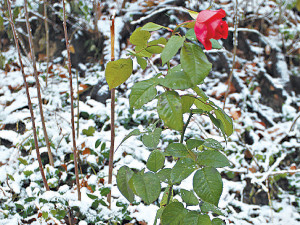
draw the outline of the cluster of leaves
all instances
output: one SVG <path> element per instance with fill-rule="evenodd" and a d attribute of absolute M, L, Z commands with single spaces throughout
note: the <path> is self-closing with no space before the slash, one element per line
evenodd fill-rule
<path fill-rule="evenodd" d="M 130 37 L 130 41 L 135 47 L 135 51 L 130 51 L 129 55 L 136 58 L 138 63 L 143 70 L 147 67 L 147 59 L 154 54 L 160 54 L 162 65 L 168 64 L 167 74 L 159 73 L 152 78 L 135 83 L 131 89 L 129 101 L 132 108 L 138 109 L 152 100 L 157 99 L 157 113 L 167 127 L 181 132 L 181 143 L 171 143 L 162 151 L 157 148 L 161 135 L 162 129 L 153 124 L 146 133 L 142 133 L 137 129 L 128 134 L 124 141 L 132 135 L 142 135 L 143 143 L 151 152 L 146 165 L 149 172 L 142 171 L 134 171 L 126 166 L 120 167 L 117 177 L 117 184 L 120 191 L 130 202 L 134 202 L 134 195 L 139 196 L 147 205 L 157 200 L 163 191 L 163 196 L 160 202 L 160 208 L 157 213 L 156 220 L 160 218 L 162 224 L 223 224 L 222 220 L 215 218 L 211 221 L 206 212 L 210 211 L 221 214 L 217 207 L 222 190 L 222 180 L 217 168 L 231 165 L 226 157 L 221 153 L 223 149 L 220 143 L 213 139 L 189 139 L 183 144 L 185 130 L 193 115 L 206 115 L 221 131 L 225 139 L 234 132 L 231 118 L 219 107 L 209 99 L 198 85 L 202 83 L 211 70 L 212 66 L 200 46 L 192 42 L 194 38 L 193 31 L 194 22 L 188 22 L 177 26 L 168 42 L 164 37 L 157 40 L 149 41 L 151 36 L 150 31 L 162 29 L 170 29 L 153 23 L 149 23 L 135 30 Z M 108 62 L 105 74 L 110 89 L 114 88 L 126 81 L 132 73 L 133 63 L 131 58 Z M 179 194 L 186 205 L 199 205 L 200 209 L 196 211 L 187 210 L 183 204 L 173 198 L 174 185 L 178 185 L 194 172 L 193 190 L 179 189 Z M 165 168 L 165 156 L 170 156 L 177 161 L 173 168 Z M 180 64 L 170 67 L 170 61 L 176 54 L 180 50 Z M 175 31 L 181 26 L 191 28 L 185 37 Z M 192 94 L 182 94 L 178 90 L 182 91 L 192 89 Z M 185 113 L 189 114 L 189 119 L 184 123 L 183 117 Z M 157 86 L 163 87 L 163 93 L 157 93 Z M 168 188 L 162 189 L 162 183 L 166 184 Z"/>

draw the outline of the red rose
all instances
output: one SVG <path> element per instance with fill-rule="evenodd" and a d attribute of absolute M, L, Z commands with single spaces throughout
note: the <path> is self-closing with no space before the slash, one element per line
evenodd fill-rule
<path fill-rule="evenodd" d="M 206 50 L 208 50 L 212 49 L 212 45 L 210 41 L 210 39 L 219 39 L 221 38 L 226 39 L 228 35 L 228 25 L 225 21 L 221 20 L 227 15 L 223 9 L 213 11 L 209 10 L 204 10 L 199 13 L 197 17 L 194 29 L 197 38 L 204 46 Z"/>

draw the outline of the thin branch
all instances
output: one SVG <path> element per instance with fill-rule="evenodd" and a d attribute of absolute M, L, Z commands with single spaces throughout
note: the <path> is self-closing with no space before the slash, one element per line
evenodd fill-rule
<path fill-rule="evenodd" d="M 67 52 L 68 58 L 68 67 L 69 77 L 70 87 L 71 107 L 71 116 L 72 136 L 73 145 L 74 163 L 76 180 L 78 195 L 78 199 L 80 202 L 81 198 L 81 195 L 79 179 L 78 170 L 77 154 L 76 139 L 75 133 L 74 114 L 74 99 L 73 92 L 72 77 L 71 66 L 70 49 L 67 31 L 66 20 L 65 4 L 64 0 L 63 1 L 63 23 L 65 38 Z"/>
<path fill-rule="evenodd" d="M 115 88 L 112 88 L 111 91 L 111 142 L 109 160 L 109 171 L 108 184 L 112 184 L 113 163 L 114 152 L 115 132 Z M 111 61 L 114 61 L 115 59 L 114 51 L 115 35 L 115 18 L 113 14 L 110 30 L 111 32 Z M 107 197 L 107 200 L 109 204 L 109 210 L 111 207 L 111 190 Z"/>
<path fill-rule="evenodd" d="M 46 53 L 47 63 L 46 68 L 47 66 L 46 73 L 46 79 L 45 77 L 46 88 L 48 85 L 48 77 L 49 61 L 49 47 L 50 49 L 49 42 L 49 31 L 47 15 L 47 4 L 48 6 L 47 0 L 44 0 L 44 21 L 45 25 L 46 39 Z"/>
<path fill-rule="evenodd" d="M 235 7 L 235 14 L 234 23 L 234 27 L 233 42 L 234 47 L 233 52 L 233 57 L 232 68 L 230 72 L 230 74 L 228 80 L 227 89 L 225 94 L 224 99 L 223 109 L 225 109 L 227 97 L 229 93 L 232 80 L 233 72 L 235 67 L 236 61 L 236 54 L 238 42 L 237 38 L 238 36 L 237 27 L 238 29 L 238 0 L 236 0 Z"/>
<path fill-rule="evenodd" d="M 21 52 L 19 46 L 19 42 L 16 31 L 15 26 L 13 22 L 13 19 L 11 11 L 11 5 L 10 0 L 7 0 L 9 11 L 10 18 L 10 22 L 12 29 L 15 42 L 16 48 L 18 52 L 19 62 L 21 67 L 21 71 L 23 76 L 24 84 L 25 86 L 28 103 L 29 108 L 31 116 L 32 125 L 33 129 L 34 140 L 36 151 L 38 161 L 39 165 L 39 169 L 43 180 L 44 185 L 47 191 L 49 191 L 50 190 L 45 176 L 41 159 L 39 149 L 38 140 L 36 130 L 34 114 L 30 97 L 28 84 L 26 80 L 26 76 L 24 70 L 24 68 L 21 57 Z"/>
<path fill-rule="evenodd" d="M 31 54 L 32 62 L 34 71 L 34 75 L 36 82 L 36 86 L 39 105 L 40 115 L 42 124 L 43 132 L 45 139 L 46 144 L 48 152 L 50 166 L 54 166 L 53 156 L 52 155 L 50 147 L 50 143 L 49 141 L 47 132 L 45 122 L 43 111 L 43 106 L 40 88 L 40 85 L 37 71 L 36 64 L 35 54 L 34 50 L 33 41 L 29 19 L 27 7 L 27 0 L 25 0 L 24 3 L 25 14 L 27 31 L 29 36 L 29 43 Z"/>

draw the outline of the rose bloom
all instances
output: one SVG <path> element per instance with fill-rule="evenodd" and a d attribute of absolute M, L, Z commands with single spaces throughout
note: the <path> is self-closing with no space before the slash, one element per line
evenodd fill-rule
<path fill-rule="evenodd" d="M 227 15 L 223 9 L 213 11 L 209 10 L 204 10 L 199 13 L 196 19 L 196 21 L 194 29 L 197 39 L 203 44 L 206 50 L 208 50 L 212 49 L 212 45 L 210 41 L 210 39 L 219 39 L 221 38 L 226 39 L 228 35 L 228 25 L 225 21 L 221 20 Z"/>

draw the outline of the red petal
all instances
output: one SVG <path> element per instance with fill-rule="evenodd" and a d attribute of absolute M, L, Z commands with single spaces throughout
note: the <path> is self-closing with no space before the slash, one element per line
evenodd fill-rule
<path fill-rule="evenodd" d="M 196 20 L 197 22 L 202 23 L 207 22 L 207 21 L 212 19 L 216 20 L 217 19 L 221 19 L 226 16 L 226 14 L 224 10 L 222 9 L 218 9 L 220 10 L 211 11 L 213 10 L 204 10 L 199 13 Z"/>
<path fill-rule="evenodd" d="M 212 30 L 211 26 L 206 26 L 205 24 L 199 23 L 196 22 L 194 29 L 197 39 L 203 44 L 206 50 L 210 50 L 212 47 L 212 43 L 211 45 L 210 39 L 211 39 L 213 34 L 213 30 Z"/>

